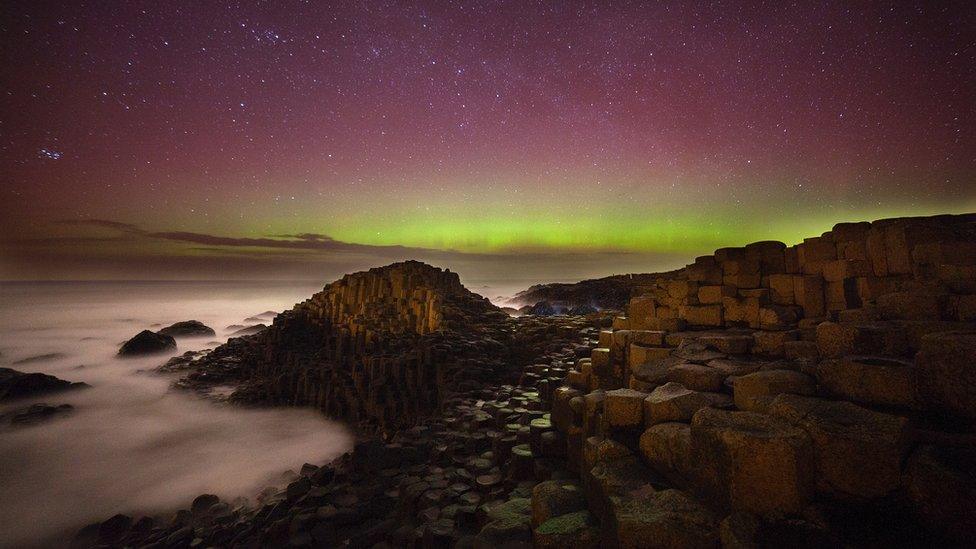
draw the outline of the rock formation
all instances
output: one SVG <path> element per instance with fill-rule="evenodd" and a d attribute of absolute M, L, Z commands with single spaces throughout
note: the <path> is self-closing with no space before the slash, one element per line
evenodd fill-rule
<path fill-rule="evenodd" d="M 171 336 L 146 330 L 144 330 L 127 341 L 122 345 L 118 353 L 119 357 L 132 357 L 153 354 L 157 354 L 176 350 L 176 344 L 175 339 Z"/>
<path fill-rule="evenodd" d="M 581 306 L 605 309 L 621 309 L 626 305 L 636 289 L 653 281 L 661 276 L 666 276 L 670 273 L 662 274 L 635 274 L 617 275 L 597 279 L 585 280 L 575 283 L 555 283 L 535 285 L 514 295 L 510 301 L 514 306 L 533 305 L 544 301 L 561 309 L 570 309 Z"/>
<path fill-rule="evenodd" d="M 959 533 L 976 519 L 971 502 L 976 385 L 972 367 L 976 352 L 976 215 L 881 220 L 873 223 L 845 223 L 794 247 L 767 241 L 719 251 L 645 287 L 629 302 L 628 315 L 616 318 L 611 329 L 600 332 L 599 347 L 567 374 L 567 385 L 556 390 L 552 410 L 555 427 L 566 440 L 568 460 L 588 487 L 588 503 L 608 545 L 633 546 L 635 532 L 659 534 L 652 546 L 778 545 L 802 538 L 859 545 L 917 543 L 924 539 L 969 543 Z M 689 511 L 663 515 L 653 495 L 680 490 Z M 701 517 L 691 530 L 688 514 Z"/>
<path fill-rule="evenodd" d="M 81 382 L 69 382 L 50 375 L 39 373 L 26 373 L 7 368 L 0 368 L 0 402 L 25 398 L 29 398 L 69 390 L 90 387 L 86 384 Z"/>
<path fill-rule="evenodd" d="M 23 427 L 47 421 L 56 417 L 65 415 L 71 413 L 74 408 L 68 404 L 52 405 L 44 403 L 36 403 L 5 411 L 0 412 L 0 429 L 7 426 L 14 427 Z"/>
<path fill-rule="evenodd" d="M 253 380 L 241 393 L 279 402 L 317 405 L 328 412 L 381 426 L 385 438 L 365 438 L 350 454 L 328 465 L 305 465 L 292 481 L 256 506 L 231 507 L 211 496 L 163 523 L 120 516 L 84 529 L 79 537 L 88 544 L 277 546 L 594 547 L 967 546 L 976 520 L 976 379 L 973 368 L 976 357 L 976 216 L 940 216 L 837 225 L 832 231 L 792 247 L 770 242 L 720 250 L 675 273 L 648 277 L 627 306 L 629 314 L 605 323 L 597 317 L 525 317 L 510 319 L 459 286 L 454 275 L 411 262 L 348 276 L 277 319 L 263 334 L 233 340 L 204 358 L 189 357 L 173 365 L 201 362 L 188 377 Z"/>
<path fill-rule="evenodd" d="M 266 329 L 268 326 L 262 323 L 248 326 L 240 326 L 236 325 L 228 327 L 228 329 L 233 329 L 231 336 L 236 337 L 256 334 Z"/>
<path fill-rule="evenodd" d="M 185 385 L 198 385 L 220 379 L 226 382 L 225 369 L 235 367 L 235 376 L 245 384 L 232 396 L 235 401 L 317 406 L 330 416 L 389 431 L 411 423 L 437 408 L 449 393 L 502 376 L 520 350 L 506 343 L 518 339 L 507 315 L 481 297 L 463 288 L 456 274 L 416 262 L 405 262 L 348 275 L 329 285 L 309 299 L 278 315 L 268 329 L 244 341 L 231 340 L 230 348 L 220 348 L 194 366 L 196 371 L 188 376 Z"/>
<path fill-rule="evenodd" d="M 216 335 L 213 329 L 196 320 L 189 320 L 175 323 L 156 332 L 161 335 L 170 336 L 175 338 L 184 337 L 210 337 Z"/>

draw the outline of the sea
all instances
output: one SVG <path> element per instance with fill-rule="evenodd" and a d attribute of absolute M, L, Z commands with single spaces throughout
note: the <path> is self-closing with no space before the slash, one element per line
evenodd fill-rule
<path fill-rule="evenodd" d="M 0 547 L 63 546 L 80 527 L 122 513 L 133 516 L 160 515 L 188 506 L 195 496 L 212 492 L 228 502 L 242 497 L 254 501 L 266 488 L 279 486 L 306 462 L 321 466 L 352 448 L 354 434 L 341 423 L 328 420 L 315 410 L 291 408 L 251 409 L 222 404 L 170 387 L 174 378 L 153 371 L 173 354 L 216 347 L 240 326 L 254 324 L 253 315 L 288 309 L 323 287 L 312 282 L 0 282 L 0 367 L 49 374 L 69 381 L 86 382 L 91 388 L 47 395 L 24 401 L 0 402 L 0 414 L 36 402 L 73 405 L 73 411 L 27 427 L 0 427 Z M 123 342 L 144 329 L 154 330 L 191 318 L 215 329 L 216 337 L 177 339 L 178 349 L 172 354 L 122 360 L 115 355 Z"/>

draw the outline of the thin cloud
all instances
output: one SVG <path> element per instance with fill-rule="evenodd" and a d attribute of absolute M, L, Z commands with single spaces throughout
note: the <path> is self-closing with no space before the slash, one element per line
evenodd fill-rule
<path fill-rule="evenodd" d="M 61 224 L 112 229 L 128 234 L 137 235 L 147 238 L 217 247 L 238 247 L 307 250 L 326 252 L 343 252 L 389 254 L 426 254 L 475 255 L 462 252 L 396 245 L 387 245 L 383 246 L 342 242 L 326 235 L 315 233 L 305 233 L 258 238 L 246 237 L 231 237 L 184 231 L 163 231 L 159 232 L 147 231 L 134 224 L 98 219 L 80 219 L 76 220 L 61 220 Z"/>

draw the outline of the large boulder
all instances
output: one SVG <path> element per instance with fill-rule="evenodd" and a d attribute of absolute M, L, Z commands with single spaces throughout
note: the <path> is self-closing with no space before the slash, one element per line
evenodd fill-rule
<path fill-rule="evenodd" d="M 513 498 L 502 503 L 490 507 L 487 511 L 487 522 L 478 535 L 479 541 L 484 544 L 499 544 L 516 541 L 531 542 L 531 500 L 527 498 Z"/>
<path fill-rule="evenodd" d="M 158 331 L 158 334 L 169 336 L 176 338 L 183 337 L 211 337 L 216 335 L 215 331 L 211 328 L 196 320 L 189 320 L 175 323 Z"/>
<path fill-rule="evenodd" d="M 632 429 L 641 427 L 644 419 L 643 402 L 648 394 L 630 389 L 618 389 L 605 392 L 606 398 L 604 405 L 604 412 L 609 425 L 616 429 Z"/>
<path fill-rule="evenodd" d="M 644 401 L 644 420 L 645 426 L 666 422 L 688 422 L 699 409 L 710 406 L 719 408 L 731 406 L 731 400 L 727 395 L 720 393 L 693 391 L 676 382 L 670 382 L 656 388 Z"/>
<path fill-rule="evenodd" d="M 673 382 L 677 382 L 690 389 L 698 391 L 711 392 L 715 392 L 720 391 L 727 376 L 722 370 L 698 364 L 688 363 L 675 365 L 669 368 L 667 372 L 667 380 Z"/>
<path fill-rule="evenodd" d="M 812 377 L 805 374 L 791 370 L 766 370 L 735 378 L 733 387 L 735 405 L 741 410 L 762 412 L 778 394 L 787 393 L 810 395 L 816 394 L 816 384 Z"/>
<path fill-rule="evenodd" d="M 908 335 L 903 325 L 887 322 L 838 323 L 828 321 L 818 324 L 816 328 L 816 341 L 820 356 L 826 358 L 835 358 L 850 354 L 863 355 L 900 356 L 907 354 L 910 348 Z"/>
<path fill-rule="evenodd" d="M 821 387 L 832 396 L 872 405 L 903 407 L 912 407 L 915 399 L 915 377 L 912 362 L 886 358 L 849 356 L 839 359 L 827 360 L 818 365 L 816 374 Z"/>
<path fill-rule="evenodd" d="M 586 499 L 582 488 L 577 482 L 569 480 L 552 480 L 539 483 L 532 490 L 531 518 L 533 527 L 537 527 L 549 520 L 558 516 L 586 509 Z"/>
<path fill-rule="evenodd" d="M 691 459 L 691 427 L 685 423 L 669 422 L 654 425 L 648 428 L 641 436 L 639 440 L 640 453 L 645 463 L 652 469 L 676 485 L 685 487 L 690 477 L 690 471 L 695 465 Z"/>
<path fill-rule="evenodd" d="M 945 412 L 966 420 L 976 421 L 976 331 L 966 333 L 951 333 L 931 334 L 923 338 L 921 350 L 916 356 L 915 368 L 917 389 L 920 400 L 923 405 L 938 411 Z"/>
<path fill-rule="evenodd" d="M 782 419 L 758 413 L 725 411 L 712 408 L 703 408 L 696 413 L 691 423 L 691 442 L 693 459 L 698 465 L 695 472 L 697 483 L 721 507 L 760 514 L 798 512 L 808 504 L 812 495 L 814 465 L 812 443 L 806 432 Z"/>
<path fill-rule="evenodd" d="M 163 353 L 177 350 L 175 340 L 172 336 L 160 334 L 148 330 L 144 330 L 124 343 L 118 352 L 119 357 L 131 357 Z"/>
<path fill-rule="evenodd" d="M 630 449 L 618 442 L 609 438 L 597 436 L 591 436 L 584 441 L 583 450 L 583 462 L 584 468 L 588 471 L 596 465 L 603 462 L 613 461 L 632 456 Z"/>
<path fill-rule="evenodd" d="M 938 320 L 946 317 L 948 298 L 946 294 L 922 290 L 909 292 L 894 292 L 882 295 L 877 298 L 877 306 L 882 318 L 889 319 L 922 320 Z"/>
<path fill-rule="evenodd" d="M 809 434 L 813 442 L 818 491 L 841 497 L 851 496 L 869 499 L 886 495 L 899 486 L 902 460 L 908 447 L 908 420 L 903 417 L 871 411 L 849 402 L 825 400 L 785 394 L 776 398 L 767 410 L 769 414 L 783 419 L 801 428 Z"/>
<path fill-rule="evenodd" d="M 53 376 L 41 373 L 26 373 L 7 368 L 0 368 L 0 402 L 5 401 L 38 396 L 68 390 L 88 387 L 86 383 L 65 381 Z"/>
<path fill-rule="evenodd" d="M 599 462 L 583 476 L 584 485 L 589 511 L 600 520 L 601 524 L 607 525 L 612 519 L 614 508 L 620 498 L 641 490 L 653 490 L 650 483 L 650 473 L 635 456 L 629 455 L 624 457 Z"/>

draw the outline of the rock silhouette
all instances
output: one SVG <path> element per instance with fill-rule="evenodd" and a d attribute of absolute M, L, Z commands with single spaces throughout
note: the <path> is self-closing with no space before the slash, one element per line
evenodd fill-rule
<path fill-rule="evenodd" d="M 123 357 L 129 357 L 163 353 L 176 350 L 176 344 L 175 339 L 171 336 L 146 330 L 144 330 L 124 343 L 118 352 L 118 356 Z"/>
<path fill-rule="evenodd" d="M 213 329 L 196 320 L 189 320 L 175 323 L 156 332 L 161 335 L 170 336 L 174 338 L 183 337 L 207 337 L 216 335 Z"/>
<path fill-rule="evenodd" d="M 89 387 L 89 385 L 79 382 L 69 382 L 50 375 L 39 373 L 26 373 L 7 368 L 0 368 L 0 401 L 5 401 L 39 396 L 69 390 Z"/>

